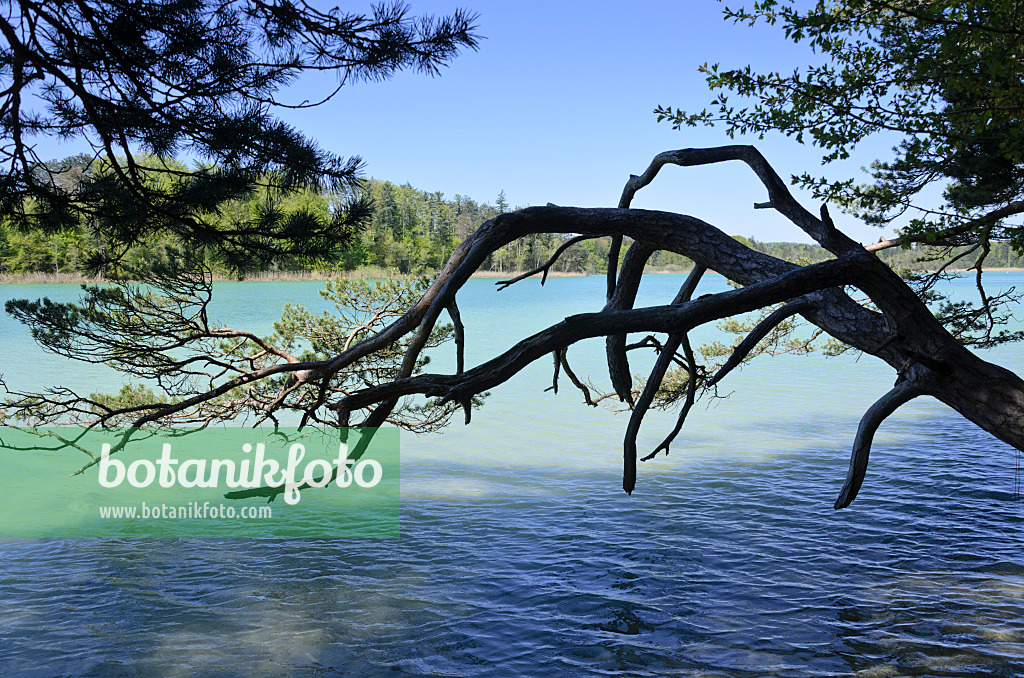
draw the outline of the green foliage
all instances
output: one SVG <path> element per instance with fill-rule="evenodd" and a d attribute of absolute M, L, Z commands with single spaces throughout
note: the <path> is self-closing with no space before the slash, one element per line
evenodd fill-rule
<path fill-rule="evenodd" d="M 690 377 L 688 371 L 680 365 L 667 371 L 653 398 L 651 406 L 658 409 L 666 410 L 674 407 L 684 400 Z M 644 375 L 634 374 L 635 394 L 637 397 L 647 385 L 647 379 Z"/>
<path fill-rule="evenodd" d="M 159 403 L 169 403 L 167 397 L 163 394 L 159 394 L 144 384 L 125 384 L 117 394 L 109 394 L 95 393 L 90 395 L 90 399 L 95 402 L 94 408 L 97 412 L 139 407 Z"/>
<path fill-rule="evenodd" d="M 334 304 L 333 310 L 314 314 L 303 306 L 286 304 L 280 320 L 274 324 L 274 333 L 262 341 L 305 362 L 328 359 L 342 353 L 350 346 L 380 331 L 399 317 L 423 295 L 430 283 L 427 278 L 413 279 L 391 279 L 378 281 L 334 279 L 327 282 L 320 295 Z M 336 396 L 399 378 L 404 355 L 412 340 L 411 334 L 347 367 L 332 378 L 327 392 Z M 423 432 L 442 428 L 459 408 L 457 403 L 439 404 L 439 398 L 420 402 L 405 398 L 390 415 L 389 422 L 412 431 Z M 424 346 L 427 350 L 434 349 L 451 340 L 454 328 L 450 324 L 436 326 Z M 292 376 L 268 381 L 267 389 L 287 389 L 295 385 Z M 312 384 L 305 387 L 306 393 L 297 395 L 301 402 L 311 402 L 318 396 L 319 386 Z M 411 373 L 419 374 L 430 361 L 429 355 L 420 354 Z M 257 344 L 247 344 L 249 357 L 264 352 L 265 348 Z M 483 399 L 473 398 L 472 405 L 479 406 Z M 229 340 L 222 347 L 232 351 Z"/>
<path fill-rule="evenodd" d="M 112 285 L 82 285 L 83 295 L 79 302 L 54 302 L 47 298 L 37 300 L 17 299 L 8 300 L 5 305 L 6 312 L 29 328 L 34 339 L 49 351 L 74 360 L 114 366 L 123 373 L 145 379 L 171 379 L 164 389 L 189 376 L 178 350 L 193 340 L 202 340 L 207 329 L 206 308 L 212 293 L 203 276 L 195 273 L 178 276 L 152 276 L 141 286 L 124 282 Z"/>
<path fill-rule="evenodd" d="M 807 336 L 799 336 L 796 332 L 801 323 L 796 318 L 789 318 L 774 326 L 764 339 L 749 354 L 744 362 L 763 354 L 773 355 L 782 354 L 806 354 L 818 349 L 816 341 L 820 335 L 820 331 L 816 331 Z M 704 357 L 710 359 L 728 358 L 743 339 L 763 320 L 781 306 L 766 308 L 755 314 L 730 318 L 722 321 L 717 325 L 720 330 L 736 338 L 728 345 L 718 340 L 702 345 L 699 350 Z"/>
<path fill-rule="evenodd" d="M 387 272 L 416 275 L 438 271 L 461 241 L 484 222 L 498 215 L 498 207 L 460 195 L 448 200 L 442 194 L 372 179 L 366 181 L 362 201 L 371 211 L 364 227 L 354 232 L 347 248 L 335 259 L 281 255 L 268 262 L 262 269 L 277 272 L 347 270 L 375 267 Z M 94 253 L 107 247 L 107 240 L 83 227 L 51 234 L 39 229 L 23 232 L 0 225 L 0 271 L 15 273 L 83 271 Z M 314 219 L 326 218 L 345 198 L 336 194 L 299 190 L 281 194 L 263 190 L 243 199 L 224 202 L 210 221 L 225 229 L 254 218 L 288 220 L 296 213 L 306 213 Z M 187 244 L 169 234 L 150 235 L 125 252 L 115 272 L 138 274 L 183 265 L 190 256 Z M 535 269 L 548 260 L 567 237 L 559 234 L 532 234 L 497 251 L 486 260 L 481 270 L 505 273 Z M 598 275 L 606 269 L 610 238 L 595 238 L 578 243 L 563 253 L 551 269 L 556 272 Z M 963 247 L 950 249 L 920 245 L 881 251 L 880 255 L 891 267 L 917 271 L 934 270 L 966 251 Z M 738 235 L 733 238 L 757 251 L 801 265 L 823 261 L 832 256 L 818 245 L 782 242 L 768 243 Z M 693 262 L 680 254 L 659 250 L 649 259 L 649 269 L 680 273 L 690 269 Z M 1024 257 L 1004 242 L 991 242 L 988 261 L 991 266 L 1024 267 Z M 202 257 L 202 264 L 221 276 L 233 272 L 223 258 L 209 252 Z"/>
<path fill-rule="evenodd" d="M 475 17 L 460 10 L 444 18 L 411 17 L 405 4 L 376 5 L 369 14 L 322 10 L 288 0 L 65 0 L 51 6 L 28 0 L 15 0 L 0 17 L 0 130 L 7 142 L 0 149 L 0 214 L 7 227 L 19 232 L 39 231 L 47 235 L 81 229 L 102 238 L 103 246 L 90 251 L 90 268 L 121 261 L 133 248 L 167 235 L 189 247 L 214 250 L 223 265 L 233 268 L 264 267 L 285 256 L 312 259 L 335 256 L 369 214 L 369 205 L 357 196 L 328 210 L 277 209 L 276 197 L 297 190 L 344 192 L 357 186 L 361 160 L 333 155 L 275 116 L 276 109 L 315 106 L 322 102 L 291 103 L 280 98 L 281 90 L 306 71 L 336 71 L 340 82 L 385 79 L 403 68 L 433 74 L 463 48 L 476 48 Z M 88 143 L 92 152 L 61 163 L 46 163 L 34 153 L 36 136 Z M 244 212 L 245 219 L 221 220 L 220 207 L 228 201 L 251 201 L 257 195 L 266 208 Z M 173 160 L 179 152 L 198 160 L 189 168 Z"/>
<path fill-rule="evenodd" d="M 977 245 L 981 260 L 988 256 L 987 243 L 1007 240 L 1020 252 L 1024 237 L 1021 226 L 1005 223 L 1004 218 L 1024 211 L 1024 36 L 1024 17 L 1016 0 L 987 0 L 967 3 L 956 0 L 838 0 L 811 4 L 786 0 L 755 1 L 751 9 L 726 10 L 726 16 L 739 23 L 776 25 L 794 42 L 806 44 L 821 57 L 820 62 L 787 74 L 705 64 L 708 84 L 719 94 L 709 107 L 696 114 L 661 106 L 655 112 L 675 125 L 723 124 L 727 135 L 778 132 L 821 148 L 826 162 L 847 158 L 855 147 L 873 133 L 901 135 L 892 159 L 875 162 L 870 169 L 872 182 L 862 186 L 850 179 L 833 180 L 805 174 L 795 179 L 822 199 L 839 204 L 872 224 L 884 224 L 906 214 L 901 231 L 910 241 L 955 245 Z M 736 105 L 728 93 L 737 94 L 744 102 Z"/>
<path fill-rule="evenodd" d="M 247 331 L 220 326 L 208 318 L 208 305 L 212 291 L 209 275 L 155 276 L 143 284 L 83 285 L 84 297 L 76 303 L 18 300 L 7 302 L 7 312 L 29 327 L 35 340 L 48 350 L 75 361 L 108 365 L 135 380 L 115 394 L 95 393 L 82 398 L 63 388 L 43 394 L 12 394 L 0 409 L 0 419 L 32 426 L 91 422 L 98 416 L 105 425 L 127 425 L 140 416 L 163 405 L 180 403 L 223 379 L 247 375 L 285 363 L 322 361 L 342 353 L 347 347 L 389 325 L 423 295 L 429 284 L 427 279 L 357 280 L 330 280 L 320 294 L 335 307 L 316 315 L 301 306 L 287 305 L 271 336 L 259 337 Z M 231 389 L 206 402 L 185 408 L 164 421 L 191 425 L 279 416 L 291 410 L 293 416 L 310 413 L 316 423 L 340 423 L 323 418 L 331 414 L 319 410 L 329 396 L 333 401 L 359 389 L 399 378 L 411 334 L 358 360 L 324 380 L 309 371 L 283 373 Z M 387 422 L 419 433 L 444 427 L 461 405 L 406 397 L 389 415 Z M 434 329 L 424 348 L 436 349 L 453 337 L 452 325 L 442 325 Z M 422 354 L 411 368 L 411 374 L 419 374 L 430 360 Z M 471 399 L 471 407 L 482 403 L 482 396 Z"/>

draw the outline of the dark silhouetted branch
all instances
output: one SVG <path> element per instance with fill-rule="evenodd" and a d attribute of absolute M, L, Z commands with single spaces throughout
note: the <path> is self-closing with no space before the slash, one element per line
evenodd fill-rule
<path fill-rule="evenodd" d="M 713 386 L 718 383 L 734 369 L 741 364 L 756 346 L 762 340 L 774 329 L 787 319 L 806 310 L 810 304 L 805 298 L 793 300 L 765 317 L 735 348 L 727 360 L 719 369 L 708 383 L 708 386 Z"/>
<path fill-rule="evenodd" d="M 548 260 L 546 263 L 528 272 L 508 280 L 498 281 L 495 283 L 500 291 L 515 283 L 542 272 L 541 285 L 544 285 L 550 269 L 557 260 L 561 254 L 571 246 L 583 241 L 594 238 L 594 236 L 581 235 L 568 240 L 560 246 Z"/>
<path fill-rule="evenodd" d="M 662 449 L 668 455 L 670 445 L 679 434 L 691 409 L 696 401 L 697 376 L 692 376 L 688 379 L 686 397 L 677 419 L 676 424 L 663 441 L 648 455 L 641 459 L 647 461 L 655 457 Z M 688 339 L 684 336 L 682 344 L 687 365 L 691 375 L 696 375 L 696 364 L 695 357 Z"/>
<path fill-rule="evenodd" d="M 627 493 L 631 493 L 635 487 L 636 481 L 637 439 L 641 424 L 671 365 L 676 351 L 685 340 L 688 344 L 686 333 L 671 334 L 664 344 L 642 392 L 634 407 L 626 430 L 624 442 L 624 465 L 623 488 Z M 690 273 L 672 303 L 678 305 L 689 301 L 701 278 L 706 271 L 705 267 L 697 265 Z M 687 384 L 688 390 L 696 383 L 696 373 L 691 354 L 687 361 L 688 379 Z"/>
<path fill-rule="evenodd" d="M 856 498 L 865 476 L 873 437 L 881 423 L 897 409 L 905 403 L 922 394 L 921 390 L 915 382 L 907 380 L 898 384 L 870 407 L 861 419 L 853 446 L 848 475 L 834 506 L 835 509 L 845 508 Z"/>
<path fill-rule="evenodd" d="M 635 241 L 625 255 L 614 293 L 605 306 L 604 311 L 628 309 L 633 307 L 646 263 L 654 251 L 653 247 Z M 630 371 L 626 346 L 626 334 L 607 335 L 606 342 L 606 353 L 610 379 L 614 390 L 620 399 L 633 407 L 634 403 L 632 392 L 632 375 Z"/>

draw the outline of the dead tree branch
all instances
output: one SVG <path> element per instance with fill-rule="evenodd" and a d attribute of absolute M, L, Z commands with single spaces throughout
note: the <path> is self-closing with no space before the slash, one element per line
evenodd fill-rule
<path fill-rule="evenodd" d="M 806 299 L 800 298 L 789 302 L 766 317 L 738 344 L 727 360 L 718 370 L 708 383 L 708 386 L 714 386 L 744 361 L 754 348 L 774 329 L 787 319 L 806 310 L 810 304 Z"/>
<path fill-rule="evenodd" d="M 855 499 L 862 485 L 866 472 L 870 450 L 874 435 L 881 423 L 902 405 L 923 394 L 916 382 L 908 380 L 898 384 L 870 407 L 861 419 L 855 439 L 847 478 L 834 505 L 835 509 L 845 508 Z"/>
<path fill-rule="evenodd" d="M 539 273 L 543 273 L 541 280 L 541 285 L 544 285 L 550 269 L 561 255 L 565 251 L 574 245 L 585 240 L 592 239 L 597 236 L 581 235 L 568 240 L 561 245 L 544 264 L 532 270 L 511 279 L 496 282 L 499 291 L 503 290 L 515 283 L 533 276 Z"/>
<path fill-rule="evenodd" d="M 583 339 L 605 336 L 607 365 L 615 394 L 633 407 L 624 442 L 623 488 L 630 493 L 636 486 L 636 440 L 642 421 L 680 348 L 687 376 L 685 400 L 674 430 L 645 460 L 670 447 L 698 397 L 698 389 L 718 383 L 781 323 L 797 314 L 836 339 L 884 361 L 899 374 L 900 384 L 867 411 L 857 433 L 849 477 L 836 507 L 850 504 L 862 483 L 871 439 L 879 424 L 904 402 L 919 395 L 932 395 L 1008 444 L 1024 448 L 1024 380 L 974 355 L 952 336 L 910 287 L 873 254 L 841 233 L 823 205 L 816 216 L 797 203 L 777 173 L 753 146 L 727 146 L 710 149 L 685 149 L 658 155 L 644 174 L 629 178 L 618 208 L 533 207 L 492 218 L 459 246 L 432 284 L 399 315 L 391 315 L 319 359 L 291 363 L 288 350 L 232 332 L 233 336 L 257 347 L 232 361 L 208 354 L 218 371 L 208 375 L 209 389 L 168 403 L 136 403 L 124 408 L 101 408 L 96 417 L 133 416 L 136 426 L 201 410 L 229 412 L 258 381 L 273 384 L 255 399 L 268 415 L 281 406 L 304 411 L 304 420 L 375 426 L 394 420 L 406 396 L 426 396 L 441 405 L 460 404 L 468 417 L 475 397 L 501 384 L 538 359 L 551 355 L 554 365 L 553 389 L 562 370 L 592 406 L 599 400 L 569 366 L 566 348 Z M 492 253 L 528 234 L 553 233 L 570 236 L 563 249 L 584 238 L 612 237 L 606 302 L 602 310 L 569 316 L 477 366 L 465 368 L 464 329 L 456 299 L 459 291 Z M 635 192 L 652 181 L 664 165 L 696 166 L 740 159 L 753 171 L 767 191 L 770 205 L 835 255 L 835 259 L 802 267 L 752 250 L 714 226 L 689 215 L 629 208 Z M 753 311 L 764 311 L 781 304 L 747 335 L 710 382 L 696 360 L 687 334 L 695 327 Z M 672 303 L 634 309 L 645 262 L 659 249 L 693 259 L 696 267 Z M 628 354 L 630 332 L 667 334 L 643 391 L 634 404 Z M 453 320 L 457 365 L 454 375 L 420 372 L 444 310 Z M 693 299 L 694 288 L 705 269 L 717 272 L 741 287 Z M 213 334 L 202 315 L 191 324 L 173 326 Z M 856 287 L 871 302 L 858 303 L 843 288 Z M 93 403 L 65 399 L 69 407 L 89 411 Z M 618 252 L 626 238 L 633 241 L 618 269 Z M 61 398 L 55 396 L 41 406 L 59 410 Z M 545 273 L 561 252 L 530 274 Z"/>
<path fill-rule="evenodd" d="M 688 373 L 687 386 L 688 394 L 695 389 L 697 380 L 696 369 L 686 333 L 677 333 L 669 336 L 662 348 L 657 361 L 649 376 L 644 389 L 634 407 L 626 431 L 624 445 L 624 472 L 623 487 L 628 494 L 635 488 L 636 480 L 637 436 L 642 422 L 661 385 L 679 346 L 685 342 L 688 353 L 686 367 Z M 673 301 L 673 305 L 684 304 L 690 300 L 701 278 L 706 271 L 705 267 L 699 265 L 694 267 Z"/>

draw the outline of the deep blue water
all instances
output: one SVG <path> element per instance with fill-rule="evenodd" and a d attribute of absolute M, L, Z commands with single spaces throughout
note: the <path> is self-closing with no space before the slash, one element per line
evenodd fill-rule
<path fill-rule="evenodd" d="M 886 422 L 876 438 L 866 485 L 852 508 L 837 512 L 830 507 L 846 473 L 850 445 L 862 411 L 892 385 L 892 371 L 871 358 L 782 357 L 755 361 L 725 383 L 731 397 L 696 409 L 669 456 L 641 466 L 637 492 L 627 497 L 620 489 L 621 440 L 627 417 L 585 407 L 568 384 L 552 395 L 547 360 L 496 390 L 468 428 L 457 423 L 440 435 L 403 437 L 403 537 L 380 541 L 108 540 L 6 541 L 0 571 L 0 676 L 598 676 L 1013 676 L 1024 674 L 1024 504 L 1013 497 L 1016 453 L 934 401 L 914 401 Z M 603 277 L 552 279 L 542 290 L 529 281 L 498 294 L 489 280 L 473 280 L 460 298 L 472 365 L 565 315 L 602 306 Z M 7 318 L 0 334 L 14 360 L 4 366 L 4 378 L 17 388 L 43 383 L 115 388 L 119 382 L 102 368 L 82 370 L 39 353 Z M 318 283 L 232 283 L 219 286 L 219 311 L 231 324 L 268 326 L 286 301 L 316 305 Z M 602 383 L 599 341 L 570 349 L 575 368 Z M 645 282 L 641 303 L 670 300 L 682 278 L 656 275 Z M 674 413 L 655 413 L 642 431 L 641 446 L 654 446 L 672 424 Z M 7 296 L 73 295 L 71 287 L 5 286 Z M 1024 371 L 1024 348 L 1010 346 L 989 356 L 1013 370 Z M 992 276 L 1003 285 L 1024 283 L 1021 273 Z M 450 365 L 450 356 L 437 356 L 433 367 Z"/>

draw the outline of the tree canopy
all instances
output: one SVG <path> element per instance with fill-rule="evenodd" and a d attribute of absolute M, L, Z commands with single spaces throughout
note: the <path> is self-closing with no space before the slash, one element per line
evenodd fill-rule
<path fill-rule="evenodd" d="M 662 105 L 656 113 L 676 126 L 719 124 L 728 135 L 781 133 L 823 149 L 825 163 L 847 158 L 867 136 L 882 134 L 894 140 L 893 157 L 872 163 L 869 182 L 819 177 L 807 173 L 795 178 L 798 184 L 811 190 L 816 198 L 837 204 L 872 224 L 896 223 L 902 235 L 894 240 L 879 243 L 878 248 L 919 242 L 970 246 L 971 263 L 983 264 L 993 241 L 1010 240 L 1018 252 L 1024 245 L 1024 226 L 1005 221 L 1024 212 L 1024 16 L 1017 0 L 960 1 L 956 0 L 846 0 L 799 3 L 788 0 L 762 0 L 749 9 L 725 10 L 726 17 L 743 24 L 766 23 L 780 28 L 788 39 L 808 45 L 821 63 L 785 73 L 759 71 L 753 66 L 732 68 L 705 64 L 708 85 L 719 93 L 711 105 L 697 114 Z"/>
<path fill-rule="evenodd" d="M 108 245 L 90 264 L 94 268 L 119 258 L 134 244 L 154 233 L 174 233 L 194 247 L 214 248 L 231 265 L 241 267 L 285 254 L 318 257 L 335 255 L 368 216 L 369 202 L 355 198 L 325 216 L 304 209 L 283 213 L 272 199 L 273 192 L 301 188 L 351 188 L 359 178 L 360 157 L 343 157 L 325 149 L 279 117 L 280 111 L 317 105 L 331 99 L 344 84 L 359 80 L 381 80 L 404 68 L 433 74 L 462 49 L 476 47 L 475 16 L 462 10 L 441 18 L 413 17 L 404 3 L 376 5 L 368 14 L 321 10 L 293 0 L 58 0 L 54 2 L 15 0 L 0 15 L 0 167 L 0 214 L 13 226 L 54 232 L 86 222 Z M 316 101 L 289 101 L 285 88 L 304 73 L 328 71 L 338 74 L 337 86 Z M 87 144 L 91 151 L 65 164 L 48 163 L 37 154 L 35 140 L 42 136 Z M 226 201 L 249 196 L 260 189 L 271 189 L 262 209 L 233 221 L 211 219 Z M 191 158 L 191 167 L 171 161 L 177 154 Z"/>

